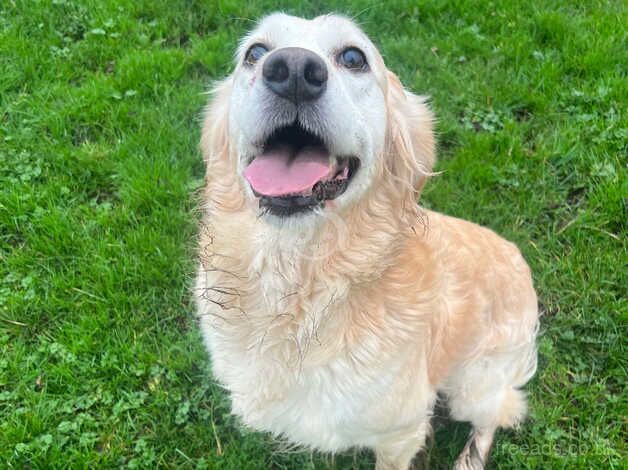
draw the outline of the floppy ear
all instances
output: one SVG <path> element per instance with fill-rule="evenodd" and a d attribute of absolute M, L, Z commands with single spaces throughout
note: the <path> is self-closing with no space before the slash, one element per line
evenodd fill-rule
<path fill-rule="evenodd" d="M 229 114 L 232 79 L 229 77 L 217 85 L 213 90 L 213 97 L 206 109 L 205 114 L 200 145 L 204 160 L 207 164 L 205 193 L 208 201 L 212 202 L 213 206 L 228 211 L 235 211 L 240 209 L 244 203 L 244 198 L 237 175 L 237 158 L 233 158 L 229 135 Z"/>
<path fill-rule="evenodd" d="M 230 77 L 216 84 L 211 93 L 212 98 L 205 111 L 200 145 L 204 160 L 208 165 L 220 159 L 228 158 L 230 150 L 229 145 L 228 125 L 229 115 L 229 102 L 232 84 Z"/>
<path fill-rule="evenodd" d="M 433 116 L 426 102 L 426 98 L 414 94 L 404 89 L 399 79 L 394 73 L 387 71 L 388 151 L 387 166 L 390 172 L 402 183 L 409 185 L 418 196 L 428 177 L 433 175 L 432 170 L 435 160 L 435 141 L 433 131 Z"/>

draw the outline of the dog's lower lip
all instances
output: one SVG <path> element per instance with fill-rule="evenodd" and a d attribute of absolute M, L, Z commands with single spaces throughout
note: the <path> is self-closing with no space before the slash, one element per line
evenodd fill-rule
<path fill-rule="evenodd" d="M 268 211 L 270 214 L 284 216 L 292 215 L 297 213 L 309 211 L 321 206 L 321 203 L 314 200 L 310 197 L 304 196 L 293 196 L 291 197 L 264 197 L 260 198 L 260 209 Z"/>

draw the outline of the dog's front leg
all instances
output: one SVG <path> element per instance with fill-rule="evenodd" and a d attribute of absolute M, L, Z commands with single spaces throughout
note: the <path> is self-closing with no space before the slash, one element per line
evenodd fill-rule
<path fill-rule="evenodd" d="M 417 429 L 408 430 L 407 433 L 396 434 L 395 439 L 388 439 L 378 444 L 375 450 L 376 458 L 375 470 L 408 470 L 415 455 L 419 451 L 423 448 L 427 434 L 429 430 L 429 424 L 423 424 Z"/>

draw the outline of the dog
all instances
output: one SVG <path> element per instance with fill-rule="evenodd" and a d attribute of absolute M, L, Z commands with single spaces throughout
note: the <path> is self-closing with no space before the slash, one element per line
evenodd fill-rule
<path fill-rule="evenodd" d="M 348 18 L 329 14 L 309 20 L 278 13 L 266 17 L 239 44 L 234 72 L 216 86 L 205 113 L 200 146 L 208 169 L 202 199 L 199 266 L 195 287 L 199 325 L 210 355 L 214 377 L 230 392 L 233 412 L 248 426 L 313 449 L 334 453 L 355 446 L 374 450 L 377 469 L 407 469 L 416 453 L 424 446 L 437 396 L 445 398 L 453 419 L 472 423 L 470 438 L 454 465 L 455 469 L 484 468 L 496 429 L 517 426 L 526 415 L 526 399 L 522 388 L 536 372 L 538 308 L 530 270 L 516 246 L 486 228 L 422 208 L 416 201 L 436 162 L 433 117 L 425 98 L 405 90 L 368 37 Z"/>

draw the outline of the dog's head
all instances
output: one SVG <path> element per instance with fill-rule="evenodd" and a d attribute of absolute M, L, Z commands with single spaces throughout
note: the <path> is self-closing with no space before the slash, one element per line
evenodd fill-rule
<path fill-rule="evenodd" d="M 274 14 L 265 18 L 242 42 L 237 54 L 235 71 L 216 88 L 216 94 L 207 114 L 202 144 L 204 154 L 209 165 L 208 176 L 212 178 L 212 166 L 227 165 L 235 174 L 240 198 L 259 207 L 265 217 L 314 217 L 324 211 L 341 211 L 386 185 L 401 198 L 411 195 L 415 199 L 434 163 L 434 143 L 430 112 L 423 99 L 404 90 L 396 76 L 386 69 L 382 57 L 369 39 L 353 22 L 344 17 L 329 15 L 307 20 L 283 14 Z"/>

